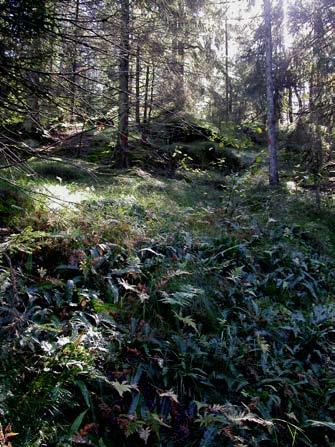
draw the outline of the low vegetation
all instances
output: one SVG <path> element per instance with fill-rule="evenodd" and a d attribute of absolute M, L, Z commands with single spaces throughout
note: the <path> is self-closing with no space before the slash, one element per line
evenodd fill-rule
<path fill-rule="evenodd" d="M 332 352 L 334 314 L 334 213 L 325 206 L 322 216 L 315 212 L 314 197 L 307 191 L 270 190 L 265 184 L 264 168 L 257 160 L 249 169 L 229 174 L 215 170 L 204 171 L 178 164 L 179 178 L 156 176 L 140 168 L 98 177 L 70 165 L 40 162 L 34 168 L 46 180 L 22 181 L 28 191 L 33 187 L 38 193 L 9 233 L 1 237 L 1 410 L 3 425 L 12 424 L 18 434 L 14 443 L 21 446 L 137 446 L 146 445 L 169 446 L 307 446 L 334 445 L 334 364 Z"/>

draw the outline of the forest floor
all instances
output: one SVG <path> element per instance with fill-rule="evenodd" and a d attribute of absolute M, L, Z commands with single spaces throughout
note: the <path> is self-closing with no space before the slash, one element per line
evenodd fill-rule
<path fill-rule="evenodd" d="M 199 446 L 320 446 L 334 445 L 334 360 L 332 354 L 335 277 L 335 217 L 333 208 L 325 206 L 318 211 L 311 193 L 285 187 L 270 190 L 266 185 L 266 171 L 258 164 L 238 174 L 224 175 L 216 171 L 183 170 L 173 178 L 158 176 L 139 168 L 101 175 L 84 163 L 79 167 L 39 161 L 40 180 L 21 179 L 24 187 L 38 189 L 37 201 L 26 204 L 28 212 L 11 217 L 17 229 L 1 238 L 1 251 L 8 260 L 2 269 L 2 333 L 1 404 L 4 421 L 13 422 L 20 446 L 116 445 Z"/>

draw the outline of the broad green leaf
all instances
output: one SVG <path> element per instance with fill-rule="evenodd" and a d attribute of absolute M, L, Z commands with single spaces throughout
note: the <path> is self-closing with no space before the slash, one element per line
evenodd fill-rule
<path fill-rule="evenodd" d="M 84 419 L 84 418 L 88 411 L 88 409 L 85 410 L 85 411 L 79 414 L 73 423 L 70 429 L 70 436 L 72 436 L 79 431 L 79 429 Z"/>

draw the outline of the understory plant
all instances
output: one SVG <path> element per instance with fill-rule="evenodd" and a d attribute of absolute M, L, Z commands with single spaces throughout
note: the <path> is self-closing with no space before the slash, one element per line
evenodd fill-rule
<path fill-rule="evenodd" d="M 140 241 L 131 247 L 106 241 L 89 247 L 68 246 L 61 256 L 57 250 L 61 240 L 40 231 L 29 230 L 2 243 L 1 294 L 1 424 L 13 423 L 21 446 L 113 445 L 194 446 L 309 446 L 330 445 L 333 441 L 334 389 L 332 348 L 335 307 L 332 301 L 335 282 L 333 261 L 307 250 L 300 231 L 273 223 L 260 232 L 255 226 L 253 235 L 241 236 L 241 229 L 234 235 L 230 232 L 218 238 L 195 239 L 188 233 L 175 234 L 174 239 L 162 237 L 146 242 Z M 56 249 L 59 263 L 44 271 L 41 261 Z M 292 242 L 295 238 L 301 242 L 300 249 Z"/>

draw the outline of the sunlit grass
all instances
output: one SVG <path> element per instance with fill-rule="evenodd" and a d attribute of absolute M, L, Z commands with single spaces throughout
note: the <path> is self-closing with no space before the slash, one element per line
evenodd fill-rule
<path fill-rule="evenodd" d="M 84 240 L 86 245 L 105 242 L 126 243 L 129 247 L 141 240 L 167 241 L 180 236 L 187 235 L 194 240 L 219 237 L 227 231 L 243 235 L 250 230 L 251 234 L 257 226 L 261 228 L 268 225 L 268 221 L 274 220 L 288 226 L 298 225 L 306 230 L 317 249 L 329 251 L 334 237 L 331 229 L 334 218 L 331 211 L 323 213 L 324 218 L 319 219 L 312 199 L 291 180 L 287 180 L 283 188 L 272 192 L 266 185 L 266 169 L 257 163 L 253 169 L 238 176 L 226 176 L 219 172 L 191 171 L 178 173 L 178 178 L 170 178 L 155 176 L 140 169 L 134 169 L 127 172 L 119 172 L 94 178 L 90 175 L 81 175 L 78 181 L 71 180 L 76 173 L 67 167 L 66 174 L 71 181 L 52 179 L 39 182 L 38 190 L 40 194 L 37 214 L 30 213 L 20 222 L 23 226 L 27 225 L 55 233 L 59 232 L 66 233 L 69 238 L 79 245 Z M 48 166 L 48 176 L 54 171 Z M 34 187 L 33 178 L 28 187 Z"/>
<path fill-rule="evenodd" d="M 46 203 L 49 209 L 54 210 L 61 209 L 67 207 L 75 206 L 81 203 L 86 200 L 89 200 L 92 196 L 94 194 L 90 187 L 88 187 L 83 190 L 79 189 L 79 188 L 75 190 L 66 185 L 62 184 L 49 184 L 51 183 L 42 185 L 37 188 L 37 192 L 38 192 L 46 196 Z"/>
<path fill-rule="evenodd" d="M 40 181 L 36 190 L 36 207 L 39 211 L 26 217 L 24 224 L 54 232 L 66 232 L 71 239 L 83 238 L 80 233 L 84 234 L 88 244 L 97 240 L 102 241 L 122 242 L 126 240 L 135 242 L 140 239 L 165 239 L 173 235 L 188 233 L 193 237 L 200 237 L 205 233 L 214 237 L 221 232 L 221 216 L 220 212 L 222 196 L 222 192 L 216 188 L 225 182 L 224 176 L 218 173 L 210 174 L 203 172 L 185 173 L 185 179 L 158 178 L 140 170 L 135 170 L 125 174 L 101 177 L 97 181 L 90 176 L 81 179 L 77 182 L 56 180 Z M 32 179 L 28 187 L 35 186 Z M 73 173 L 68 172 L 70 179 Z"/>

